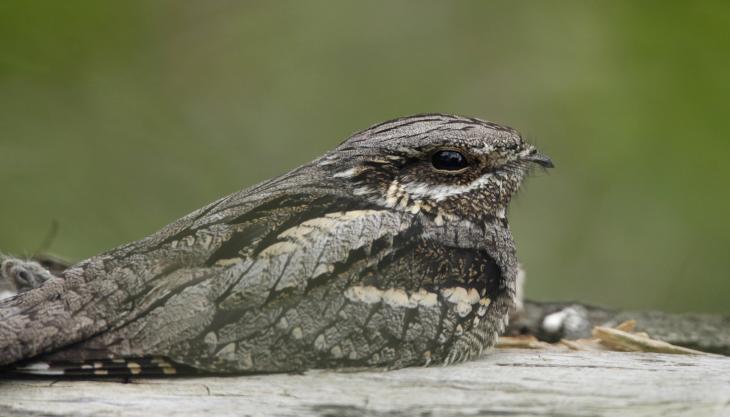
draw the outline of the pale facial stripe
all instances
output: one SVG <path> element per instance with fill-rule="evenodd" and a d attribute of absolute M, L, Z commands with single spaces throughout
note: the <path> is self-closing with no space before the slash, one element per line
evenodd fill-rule
<path fill-rule="evenodd" d="M 491 182 L 501 183 L 501 181 L 491 173 L 486 173 L 468 184 L 464 185 L 436 185 L 419 182 L 412 182 L 401 185 L 402 189 L 413 199 L 426 199 L 439 202 L 451 197 L 464 194 L 482 187 Z"/>

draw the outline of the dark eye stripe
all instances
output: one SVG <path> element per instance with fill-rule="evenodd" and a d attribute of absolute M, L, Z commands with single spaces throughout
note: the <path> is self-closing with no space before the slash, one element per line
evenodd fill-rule
<path fill-rule="evenodd" d="M 469 165 L 463 154 L 453 150 L 441 150 L 434 153 L 431 160 L 433 167 L 439 170 L 452 171 L 457 171 L 465 168 Z"/>

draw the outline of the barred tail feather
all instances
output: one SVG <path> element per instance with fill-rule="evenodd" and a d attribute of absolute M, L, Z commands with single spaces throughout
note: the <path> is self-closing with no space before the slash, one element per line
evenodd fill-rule
<path fill-rule="evenodd" d="M 145 358 L 121 358 L 98 360 L 83 362 L 51 361 L 34 361 L 16 364 L 6 368 L 3 374 L 16 376 L 20 375 L 58 377 L 88 377 L 92 378 L 115 377 L 132 377 L 136 376 L 147 377 L 181 375 L 189 375 L 199 372 L 193 368 L 175 363 L 165 358 L 159 357 L 147 357 Z"/>

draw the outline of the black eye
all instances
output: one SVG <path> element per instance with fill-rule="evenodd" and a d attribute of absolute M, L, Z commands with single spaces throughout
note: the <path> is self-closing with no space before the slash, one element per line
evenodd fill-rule
<path fill-rule="evenodd" d="M 433 167 L 439 170 L 452 171 L 457 171 L 466 168 L 468 164 L 466 157 L 462 154 L 456 151 L 450 150 L 441 150 L 436 152 L 432 156 L 432 163 Z"/>

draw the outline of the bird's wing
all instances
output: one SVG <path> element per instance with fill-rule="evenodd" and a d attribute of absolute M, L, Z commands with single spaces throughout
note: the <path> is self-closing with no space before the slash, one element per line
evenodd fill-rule
<path fill-rule="evenodd" d="M 337 210 L 353 202 L 345 198 L 339 198 L 320 190 L 297 186 L 299 181 L 289 174 L 281 179 L 275 179 L 224 198 L 174 222 L 151 236 L 85 260 L 65 270 L 59 278 L 49 280 L 41 287 L 13 298 L 0 301 L 0 366 L 57 349 L 82 340 L 134 319 L 146 307 L 139 304 L 143 300 L 151 301 L 150 292 L 168 282 L 174 288 L 174 281 L 185 280 L 180 270 L 193 269 L 197 271 L 190 279 L 202 279 L 200 275 L 220 269 L 213 266 L 218 257 L 228 256 L 227 247 L 239 245 L 242 250 L 256 247 L 250 244 L 275 232 L 276 228 L 287 222 L 294 223 L 328 210 Z M 252 225 L 246 230 L 241 230 L 241 223 Z M 293 185 L 286 187 L 287 177 Z"/>
<path fill-rule="evenodd" d="M 485 251 L 455 248 L 424 238 L 418 221 L 391 211 L 370 209 L 328 212 L 290 227 L 283 227 L 250 257 L 218 259 L 223 272 L 179 291 L 134 321 L 49 357 L 51 363 L 37 364 L 29 369 L 34 372 L 62 372 L 69 375 L 127 375 L 137 373 L 147 375 L 188 372 L 194 369 L 217 372 L 270 372 L 334 366 L 402 366 L 437 361 L 458 361 L 476 354 L 494 341 L 510 298 L 505 296 L 500 268 Z"/>
<path fill-rule="evenodd" d="M 63 325 L 81 327 L 102 321 L 110 324 L 87 335 L 77 331 L 82 336 L 70 346 L 47 344 L 56 352 L 46 357 L 66 365 L 115 357 L 144 357 L 191 351 L 193 345 L 210 344 L 211 329 L 222 328 L 247 311 L 256 311 L 273 300 L 287 297 L 289 293 L 302 292 L 344 266 L 373 251 L 388 251 L 394 237 L 408 231 L 413 216 L 377 208 L 353 209 L 353 202 L 345 198 L 308 192 L 275 197 L 241 210 L 232 210 L 230 202 L 188 217 L 184 227 L 174 224 L 167 231 L 92 259 L 69 269 L 66 274 L 66 284 L 85 279 L 93 272 L 107 275 L 54 293 L 65 299 L 63 305 L 45 324 L 30 322 L 35 315 L 43 318 L 44 305 L 25 305 L 17 299 L 14 306 L 2 309 L 3 317 L 0 326 L 21 317 L 26 325 L 16 339 L 20 347 L 29 345 L 34 350 L 49 350 L 43 344 L 44 331 L 55 331 Z M 78 303 L 74 297 L 84 298 Z"/>

